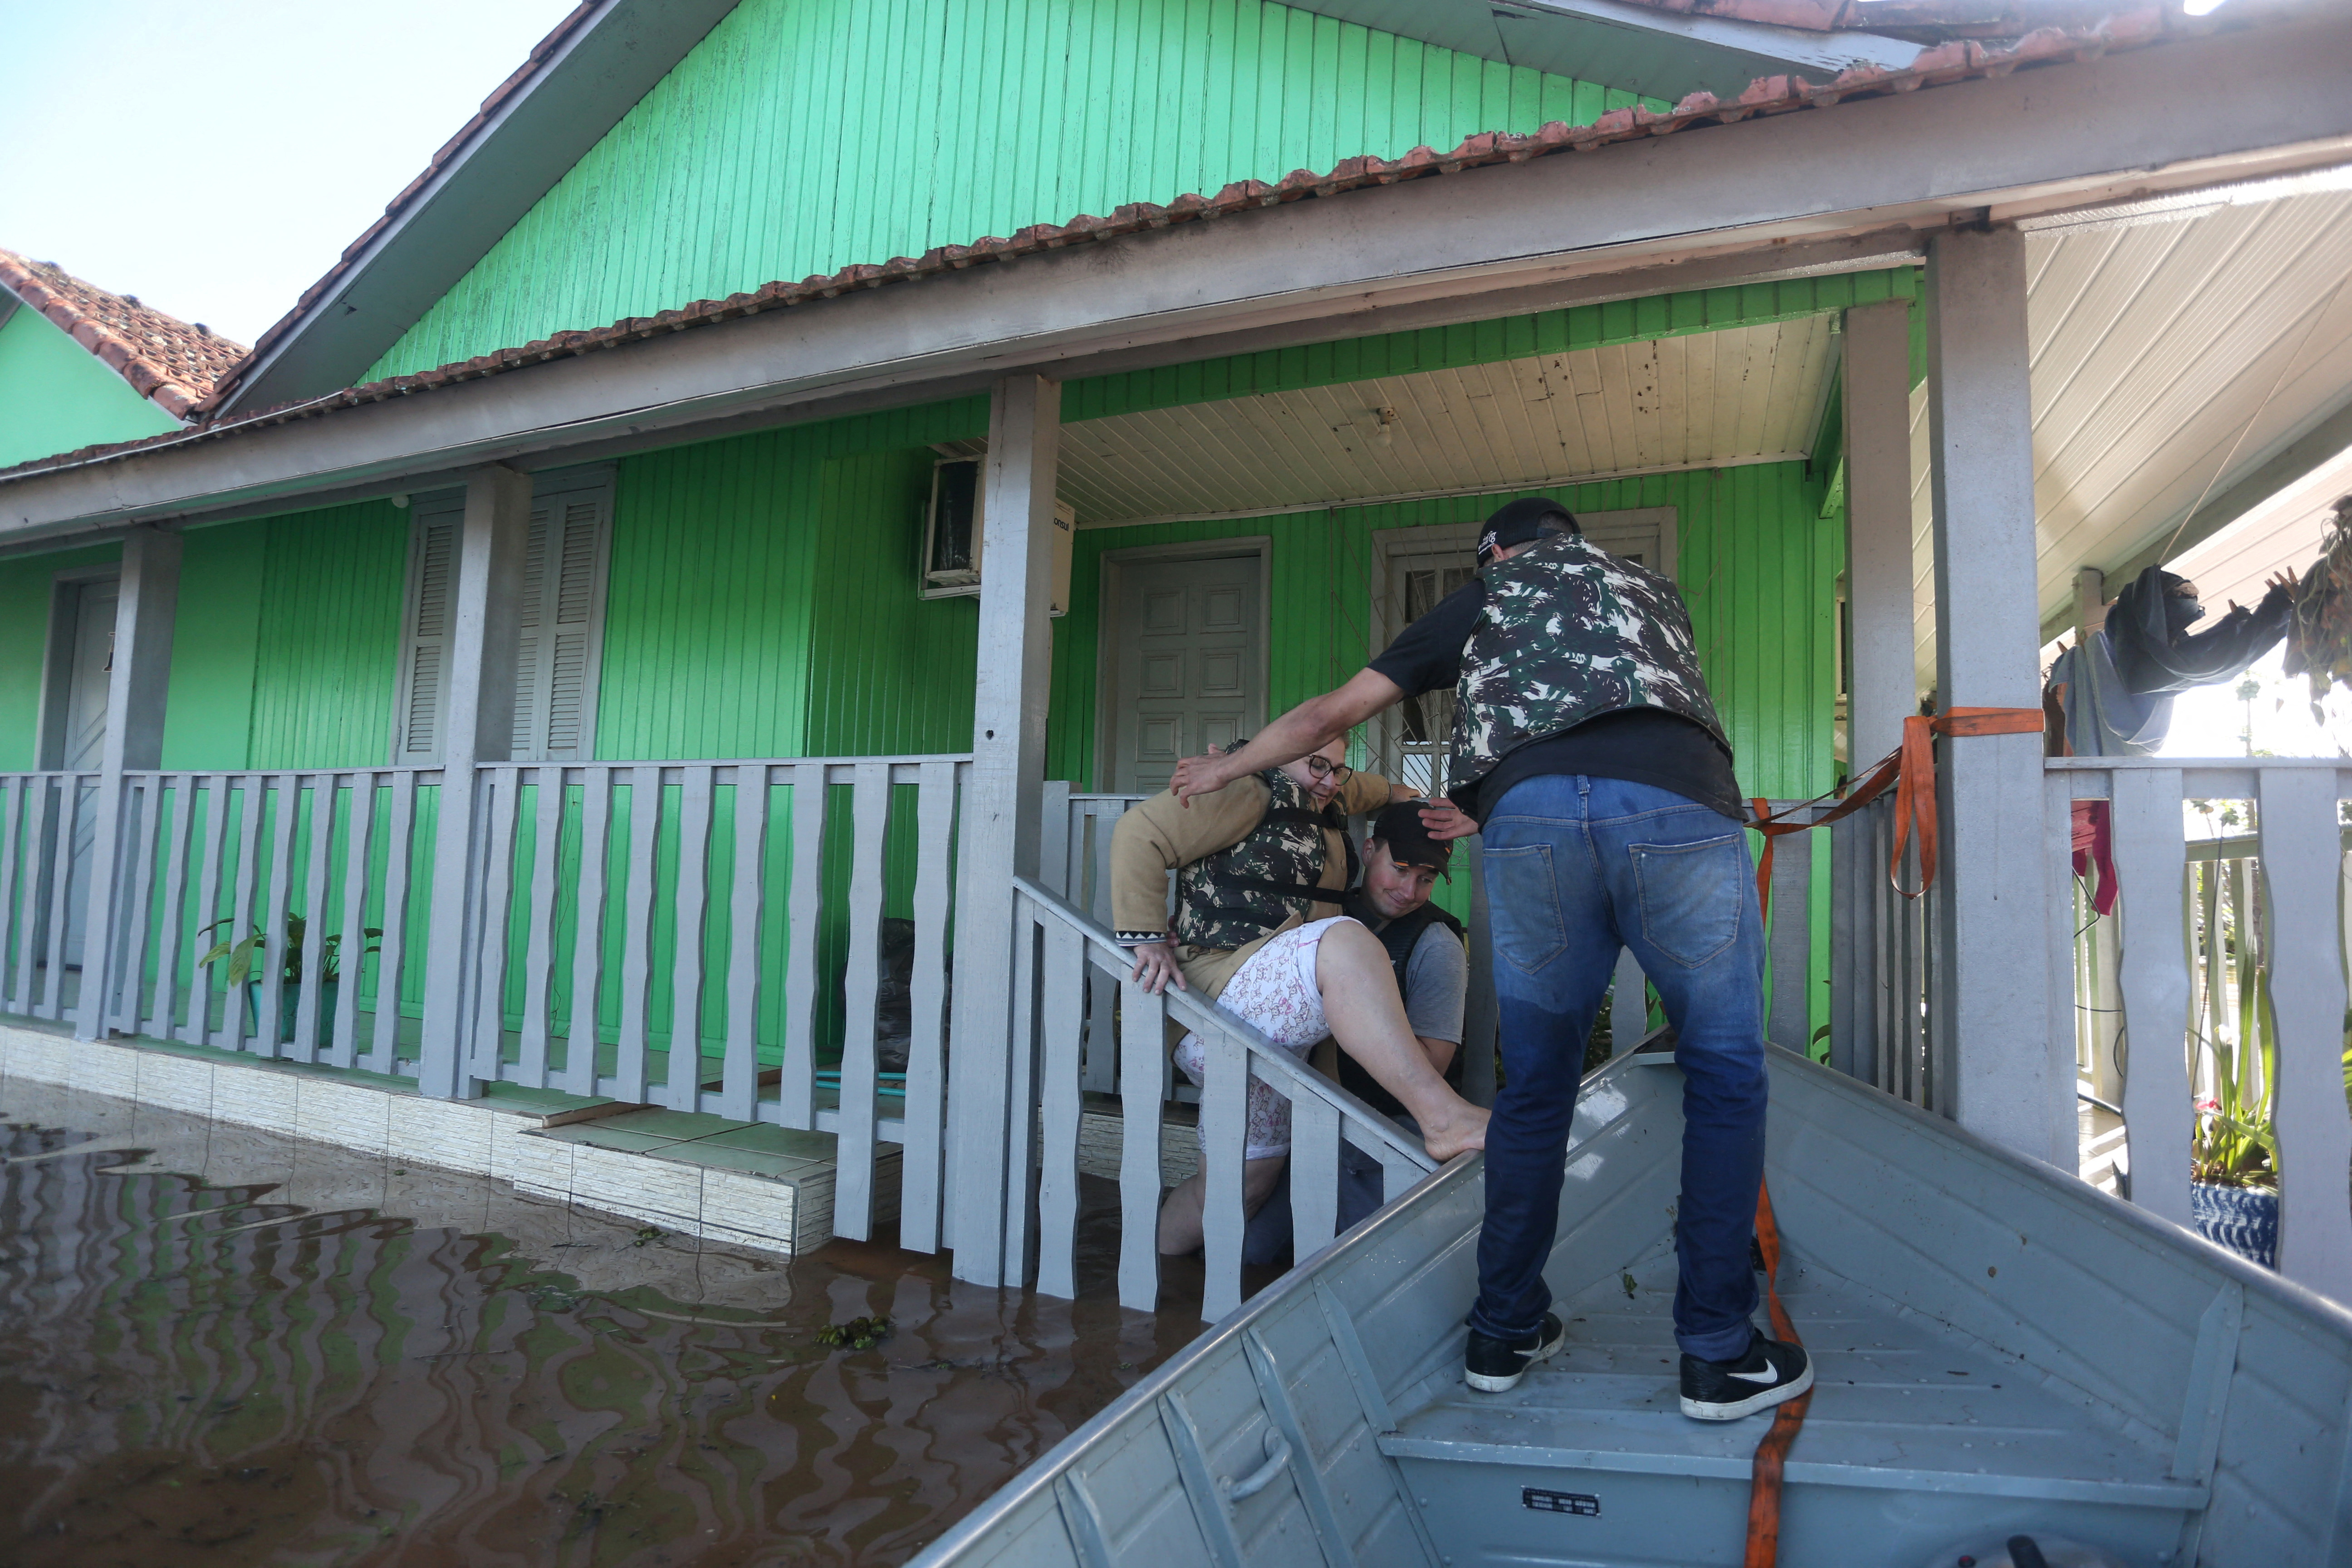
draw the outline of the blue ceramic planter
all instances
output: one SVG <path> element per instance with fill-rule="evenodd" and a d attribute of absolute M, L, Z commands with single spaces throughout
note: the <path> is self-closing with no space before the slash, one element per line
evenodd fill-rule
<path fill-rule="evenodd" d="M 2263 1267 L 2275 1268 L 2279 1226 L 2279 1194 L 2274 1191 L 2200 1183 L 2191 1183 L 2191 1210 L 2195 1229 L 2207 1238 Z"/>

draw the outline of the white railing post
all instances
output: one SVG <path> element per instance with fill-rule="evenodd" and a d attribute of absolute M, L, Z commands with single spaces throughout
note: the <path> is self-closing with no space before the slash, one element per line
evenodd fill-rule
<path fill-rule="evenodd" d="M 419 1091 L 438 1098 L 471 1098 L 477 1092 L 466 1057 L 473 952 L 485 939 L 475 855 L 478 810 L 478 763 L 505 759 L 511 751 L 518 634 L 517 608 L 527 542 L 532 488 L 530 476 L 497 465 L 468 475 L 454 591 L 446 705 L 441 724 L 443 777 L 434 858 L 433 916 L 428 941 L 419 1070 Z"/>
<path fill-rule="evenodd" d="M 2123 1093 L 2130 1164 L 2130 1196 L 2135 1205 L 2183 1226 L 2189 1226 L 2189 1160 L 2194 1121 L 2186 1058 L 2190 985 L 2180 910 L 2186 862 L 2180 772 L 2168 769 L 2118 769 L 2110 775 L 2114 857 L 2122 893 L 2121 990 L 2128 1050 Z"/>
<path fill-rule="evenodd" d="M 122 925 L 118 871 L 126 835 L 124 772 L 156 769 L 160 760 L 183 547 L 179 534 L 142 528 L 124 539 L 110 674 L 107 715 L 95 800 L 95 826 L 86 898 L 80 994 L 74 1021 L 77 1038 L 102 1038 L 110 1019 Z M 68 810 L 60 814 L 69 836 L 74 784 L 63 784 Z M 120 977 L 131 989 L 134 1025 L 139 975 Z M 63 976 L 53 972 L 49 981 L 54 998 Z M 67 876 L 68 857 L 59 858 L 59 876 Z"/>
<path fill-rule="evenodd" d="M 2352 1205 L 2347 1205 L 2347 1169 L 2352 1167 L 2352 1115 L 2347 1115 L 2341 1066 L 2347 994 L 2336 894 L 2342 857 L 2337 775 L 2331 770 L 2266 768 L 2258 772 L 2258 816 L 2271 963 L 2269 985 L 2276 1028 L 2277 1080 L 2273 1089 L 2273 1126 L 2280 1150 L 2281 1206 L 2278 1268 L 2287 1277 L 2344 1302 L 2352 1302 Z M 2313 932 L 2330 932 L 2336 939 L 2323 943 L 2310 939 Z"/>
<path fill-rule="evenodd" d="M 954 1128 L 951 1244 L 956 1278 L 988 1285 L 1016 1282 L 1023 1259 L 1006 1253 L 1010 1202 L 1026 1202 L 1032 1121 L 1028 1105 L 1011 1105 L 1012 1051 L 1029 1043 L 1013 1040 L 1013 876 L 1034 870 L 1038 858 L 1046 713 L 1050 688 L 1048 603 L 1060 400 L 1059 384 L 1030 374 L 995 384 L 982 484 L 983 542 L 971 778 L 959 845 L 963 900 L 957 921 L 955 1011 L 949 1110 Z"/>
<path fill-rule="evenodd" d="M 1945 706 L 2038 707 L 2040 633 L 2023 235 L 2009 227 L 1942 232 L 1930 239 L 1926 299 L 1933 440 L 1934 547 L 1939 700 Z M 2035 734 L 1975 736 L 1944 742 L 1937 778 L 1943 842 L 1937 878 L 1937 961 L 1932 994 L 1950 1080 L 1935 1085 L 1946 1112 L 1974 1131 L 2037 1159 L 2074 1165 L 2073 1042 L 2048 1040 L 2047 882 L 2042 863 L 2042 739 Z"/>

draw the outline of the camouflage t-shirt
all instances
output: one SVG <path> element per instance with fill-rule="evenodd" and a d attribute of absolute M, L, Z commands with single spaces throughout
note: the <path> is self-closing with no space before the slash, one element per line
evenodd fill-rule
<path fill-rule="evenodd" d="M 1559 735 L 1523 745 L 1511 752 L 1471 788 L 1448 792 L 1457 805 L 1480 821 L 1513 785 L 1527 777 L 1553 774 L 1618 778 L 1666 789 L 1740 821 L 1748 816 L 1727 751 L 1704 726 L 1656 708 L 1634 708 L 1601 714 Z M 1486 584 L 1475 578 L 1407 626 L 1370 666 L 1411 695 L 1456 688 L 1464 649 L 1484 614 Z"/>

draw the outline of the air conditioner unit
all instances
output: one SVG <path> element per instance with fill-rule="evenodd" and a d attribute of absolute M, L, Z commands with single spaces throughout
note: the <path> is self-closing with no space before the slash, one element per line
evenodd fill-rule
<path fill-rule="evenodd" d="M 984 522 L 980 458 L 960 458 L 939 460 L 925 521 L 920 596 L 929 599 L 978 595 L 982 584 Z M 1055 527 L 1048 613 L 1055 617 L 1067 614 L 1076 519 L 1074 508 L 1057 501 L 1053 511 Z"/>

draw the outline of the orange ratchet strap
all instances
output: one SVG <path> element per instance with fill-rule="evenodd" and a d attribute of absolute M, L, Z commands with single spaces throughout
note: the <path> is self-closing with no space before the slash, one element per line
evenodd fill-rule
<path fill-rule="evenodd" d="M 1937 715 L 1906 717 L 1901 743 L 1858 781 L 1850 781 L 1843 799 L 1835 790 L 1775 815 L 1768 812 L 1763 798 L 1753 801 L 1757 819 L 1748 825 L 1765 837 L 1758 874 L 1759 901 L 1768 911 L 1775 839 L 1837 821 L 1879 796 L 1891 784 L 1896 789 L 1895 832 L 1889 867 L 1890 882 L 1905 898 L 1916 898 L 1934 882 L 1937 861 L 1937 825 L 1932 736 L 1938 734 L 1958 737 L 2042 732 L 2047 721 L 2042 709 L 1955 707 Z M 1904 888 L 1901 876 L 1903 856 L 1916 830 L 1922 876 L 1917 889 Z M 1838 804 L 1803 820 L 1792 820 L 1833 800 Z"/>
<path fill-rule="evenodd" d="M 1811 1390 L 1776 1407 L 1773 1423 L 1759 1444 L 1752 1460 L 1748 1528 L 1743 1568 L 1775 1568 L 1779 1542 L 1782 1474 L 1787 1456 L 1803 1423 L 1812 1395 Z M 1774 1337 L 1787 1343 L 1802 1344 L 1777 1293 L 1777 1272 L 1781 1250 L 1768 1186 L 1760 1184 L 1755 1225 L 1757 1239 L 1765 1265 L 1768 1300 Z"/>

